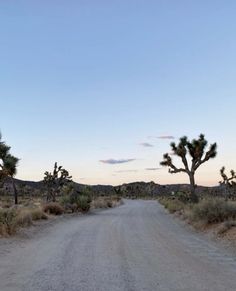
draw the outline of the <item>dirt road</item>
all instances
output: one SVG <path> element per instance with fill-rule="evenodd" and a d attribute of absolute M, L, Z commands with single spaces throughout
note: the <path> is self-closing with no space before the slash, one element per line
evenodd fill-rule
<path fill-rule="evenodd" d="M 201 235 L 197 234 L 185 227 L 164 211 L 162 207 L 156 201 L 126 201 L 124 205 L 113 209 L 99 212 L 81 217 L 76 217 L 65 219 L 44 228 L 31 238 L 7 240 L 0 241 L 0 291 L 7 291 L 96 291 L 116 291 L 120 290 L 133 291 L 138 290 L 157 291 L 185 291 L 236 291 L 236 258 L 226 253 L 222 248 Z"/>

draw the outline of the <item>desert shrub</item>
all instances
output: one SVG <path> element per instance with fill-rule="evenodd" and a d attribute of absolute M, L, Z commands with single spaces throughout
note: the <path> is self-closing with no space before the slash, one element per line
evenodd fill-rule
<path fill-rule="evenodd" d="M 92 204 L 93 208 L 97 209 L 101 208 L 102 209 L 110 207 L 114 206 L 113 205 L 111 198 L 103 197 L 99 197 L 95 199 L 92 202 Z"/>
<path fill-rule="evenodd" d="M 15 233 L 16 229 L 16 210 L 14 209 L 1 209 L 0 212 L 0 233 L 1 235 L 10 234 L 8 235 Z"/>
<path fill-rule="evenodd" d="M 43 208 L 43 210 L 44 212 L 49 214 L 60 215 L 64 213 L 64 209 L 63 208 L 59 203 L 55 202 L 50 202 L 46 204 L 45 204 Z"/>
<path fill-rule="evenodd" d="M 61 197 L 60 202 L 62 204 L 66 211 L 75 212 L 80 210 L 86 212 L 90 209 L 91 198 L 87 195 L 83 195 L 76 193 L 74 193 L 74 194 Z"/>
<path fill-rule="evenodd" d="M 81 211 L 85 212 L 89 211 L 90 207 L 91 200 L 89 196 L 85 195 L 79 195 L 78 198 L 77 203 L 78 207 Z"/>
<path fill-rule="evenodd" d="M 190 200 L 190 194 L 185 192 L 179 191 L 175 194 L 175 198 L 184 203 L 188 203 Z"/>
<path fill-rule="evenodd" d="M 172 200 L 169 200 L 166 205 L 166 207 L 169 211 L 170 213 L 174 213 L 178 211 L 182 211 L 180 210 L 184 209 L 184 203 L 176 199 Z"/>
<path fill-rule="evenodd" d="M 159 201 L 165 208 L 169 210 L 170 213 L 175 213 L 175 212 L 183 210 L 185 208 L 185 204 L 181 201 L 180 200 L 167 197 L 162 197 L 164 198 L 160 198 Z"/>
<path fill-rule="evenodd" d="M 106 208 L 107 205 L 106 204 L 103 197 L 101 197 L 94 199 L 92 202 L 92 207 L 96 209 L 102 208 Z"/>
<path fill-rule="evenodd" d="M 235 221 L 229 220 L 231 221 L 225 221 L 224 223 L 220 228 L 218 232 L 218 234 L 223 234 L 229 230 L 233 227 L 236 227 L 236 221 Z"/>
<path fill-rule="evenodd" d="M 80 198 L 79 200 L 80 195 L 78 193 L 74 193 L 69 196 L 64 197 L 64 202 L 67 203 L 74 204 L 78 206 L 79 204 Z"/>
<path fill-rule="evenodd" d="M 107 200 L 107 206 L 110 208 L 114 207 L 113 206 L 113 202 L 111 200 Z"/>
<path fill-rule="evenodd" d="M 71 199 L 72 198 L 68 195 L 64 195 L 60 197 L 59 202 L 60 204 L 64 206 L 64 205 L 71 204 L 72 204 Z"/>
<path fill-rule="evenodd" d="M 33 209 L 29 209 L 25 208 L 26 209 L 18 209 L 16 212 L 14 223 L 15 225 L 15 229 L 19 228 L 20 227 L 26 227 L 32 225 L 33 221 L 44 219 L 48 219 L 47 215 L 44 213 L 42 209 L 38 208 Z"/>
<path fill-rule="evenodd" d="M 17 212 L 17 214 L 15 220 L 15 224 L 16 228 L 19 227 L 23 227 L 32 225 L 32 216 L 29 210 L 24 209 L 22 210 Z"/>
<path fill-rule="evenodd" d="M 33 221 L 40 220 L 47 220 L 48 218 L 48 217 L 41 208 L 35 208 L 37 209 L 32 209 L 30 213 L 31 213 L 31 216 Z"/>
<path fill-rule="evenodd" d="M 222 222 L 226 220 L 236 218 L 236 203 L 228 201 L 218 198 L 214 199 L 209 199 L 200 201 L 199 203 L 193 206 L 192 211 L 192 220 L 197 221 L 204 221 L 208 223 L 213 223 Z"/>
<path fill-rule="evenodd" d="M 102 208 L 101 209 L 116 207 L 115 206 L 122 204 L 122 201 L 120 197 L 115 196 L 111 196 L 105 197 L 106 196 L 102 196 L 94 198 L 91 204 L 92 207 L 96 209 Z"/>
<path fill-rule="evenodd" d="M 12 207 L 12 202 L 10 198 L 7 198 L 2 201 L 1 202 L 1 207 L 4 208 L 8 208 Z"/>
<path fill-rule="evenodd" d="M 63 207 L 65 212 L 72 212 L 72 213 L 77 211 L 77 207 L 78 208 L 76 204 L 72 203 L 71 202 L 71 196 L 69 195 L 62 195 L 64 196 L 60 197 L 59 202 Z"/>
<path fill-rule="evenodd" d="M 0 209 L 0 235 L 10 235 L 14 234 L 17 230 L 18 228 L 22 227 L 26 227 L 32 225 L 33 221 L 37 220 L 46 219 L 48 218 L 46 214 L 39 208 L 31 209 L 23 208 L 21 209 Z"/>
<path fill-rule="evenodd" d="M 5 226 L 1 223 L 0 224 L 0 237 L 6 234 Z"/>

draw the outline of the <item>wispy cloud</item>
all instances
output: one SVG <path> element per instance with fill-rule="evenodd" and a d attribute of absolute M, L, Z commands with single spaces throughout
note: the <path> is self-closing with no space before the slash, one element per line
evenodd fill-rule
<path fill-rule="evenodd" d="M 120 171 L 115 171 L 115 173 L 135 173 L 139 171 L 137 170 L 118 170 Z"/>
<path fill-rule="evenodd" d="M 101 163 L 110 164 L 114 165 L 115 164 L 121 164 L 131 162 L 137 160 L 135 159 L 109 159 L 105 160 L 100 160 Z"/>
<path fill-rule="evenodd" d="M 151 171 L 156 171 L 162 169 L 160 168 L 147 168 L 144 170 Z"/>
<path fill-rule="evenodd" d="M 159 136 L 148 136 L 148 139 L 157 139 L 155 138 L 162 139 L 174 139 L 175 137 L 171 135 L 161 135 Z"/>
<path fill-rule="evenodd" d="M 151 144 L 146 142 L 144 142 L 140 143 L 141 146 L 146 147 L 153 147 L 155 146 Z"/>
<path fill-rule="evenodd" d="M 174 139 L 175 137 L 171 135 L 161 135 L 163 136 L 159 136 L 156 138 L 161 139 Z"/>
<path fill-rule="evenodd" d="M 176 138 L 172 135 L 159 135 L 161 136 L 157 136 L 157 138 L 162 139 L 172 139 Z"/>

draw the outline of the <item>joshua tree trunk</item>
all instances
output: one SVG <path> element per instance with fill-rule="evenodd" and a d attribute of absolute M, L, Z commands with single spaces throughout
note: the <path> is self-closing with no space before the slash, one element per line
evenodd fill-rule
<path fill-rule="evenodd" d="M 189 175 L 190 183 L 190 187 L 191 195 L 190 197 L 191 201 L 195 203 L 198 202 L 198 196 L 196 194 L 195 189 L 196 187 L 195 182 L 194 173 L 190 172 Z"/>
<path fill-rule="evenodd" d="M 11 177 L 12 187 L 13 187 L 14 195 L 15 205 L 19 204 L 18 203 L 18 194 L 15 184 L 13 177 Z"/>

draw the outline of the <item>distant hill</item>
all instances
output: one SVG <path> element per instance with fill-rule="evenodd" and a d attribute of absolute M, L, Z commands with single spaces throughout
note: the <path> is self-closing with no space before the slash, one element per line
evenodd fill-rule
<path fill-rule="evenodd" d="M 91 188 L 95 195 L 114 195 L 116 194 L 124 196 L 147 196 L 145 195 L 152 196 L 156 196 L 169 194 L 173 192 L 179 192 L 177 191 L 185 192 L 189 192 L 191 187 L 187 184 L 173 184 L 161 185 L 154 182 L 132 182 L 134 183 L 129 183 L 117 186 L 105 185 L 89 185 L 90 189 Z M 43 189 L 44 186 L 43 181 L 34 182 L 36 181 L 27 181 L 15 179 L 15 183 L 18 189 L 26 188 L 28 192 L 36 190 L 38 192 Z M 200 195 L 208 194 L 215 195 L 220 194 L 221 190 L 220 186 L 211 187 L 201 186 L 197 186 L 196 192 Z M 79 191 L 83 190 L 87 185 L 74 182 L 75 187 Z M 4 188 L 10 191 L 12 186 L 9 178 L 4 184 Z"/>
<path fill-rule="evenodd" d="M 186 184 L 171 184 L 163 185 L 157 184 L 153 182 L 135 182 L 133 183 L 123 184 L 123 185 L 115 187 L 116 191 L 124 194 L 131 195 L 135 195 L 139 196 L 146 195 L 153 196 L 166 195 L 174 192 L 175 193 L 180 191 L 181 192 L 190 192 L 190 185 Z M 214 187 L 198 186 L 196 189 L 197 194 L 203 195 L 204 194 L 210 194 L 214 195 L 218 194 L 221 190 L 219 186 Z"/>

